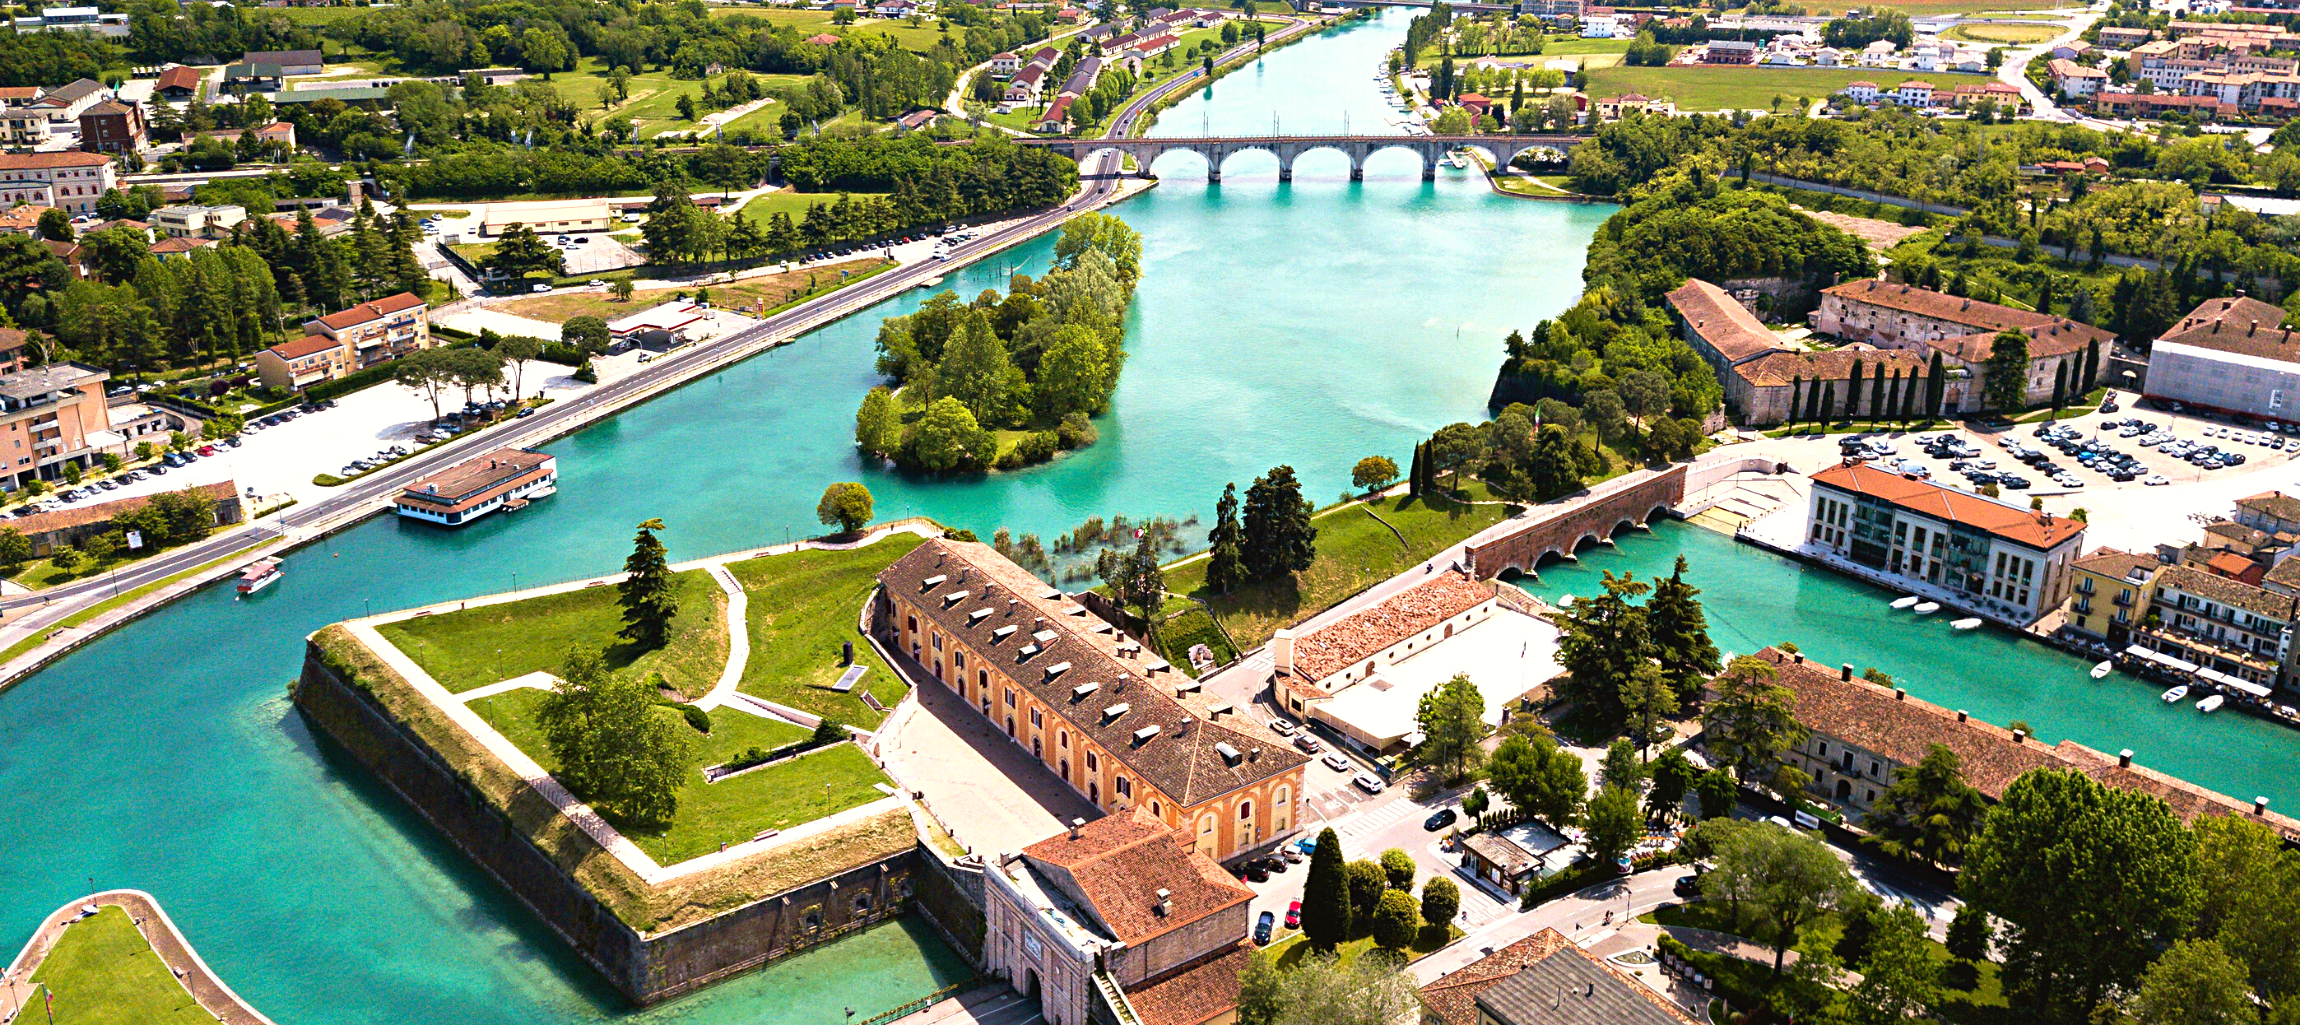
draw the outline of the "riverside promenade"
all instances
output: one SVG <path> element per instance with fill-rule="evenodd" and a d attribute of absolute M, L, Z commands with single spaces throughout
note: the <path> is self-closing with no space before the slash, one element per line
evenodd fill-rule
<path fill-rule="evenodd" d="M 151 894 L 129 888 L 105 891 L 73 901 L 49 915 L 0 979 L 0 1023 L 37 1021 L 41 996 L 29 981 L 73 924 L 97 908 L 118 907 L 131 917 L 140 935 L 199 1005 L 218 1021 L 232 1025 L 276 1025 L 233 991 L 204 962 Z"/>

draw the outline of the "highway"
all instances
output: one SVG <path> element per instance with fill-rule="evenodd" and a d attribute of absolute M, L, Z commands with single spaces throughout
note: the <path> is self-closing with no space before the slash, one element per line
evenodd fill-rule
<path fill-rule="evenodd" d="M 414 481 L 500 447 L 532 447 L 581 428 L 654 395 L 733 364 L 790 339 L 881 303 L 932 278 L 1053 230 L 1076 213 L 1105 205 L 1118 197 L 1124 169 L 1117 154 L 1105 153 L 1080 168 L 1080 191 L 1063 205 L 997 226 L 952 249 L 949 259 L 900 267 L 771 316 L 752 328 L 679 350 L 572 399 L 539 408 L 535 414 L 471 433 L 358 479 L 328 497 L 120 568 L 117 572 L 33 593 L 0 599 L 0 611 L 16 617 L 0 633 L 0 645 L 43 632 L 82 609 L 220 559 L 251 556 L 255 550 L 284 537 L 299 542 L 345 526 L 390 507 L 393 496 Z M 1130 136 L 1153 104 L 1205 77 L 1197 67 L 1133 99 L 1114 119 L 1107 136 Z M 1299 18 L 1269 38 L 1276 42 L 1308 30 L 1316 22 Z M 26 657 L 0 668 L 0 686 L 31 668 Z M 1248 41 L 1220 55 L 1219 64 L 1250 55 L 1255 45 Z"/>

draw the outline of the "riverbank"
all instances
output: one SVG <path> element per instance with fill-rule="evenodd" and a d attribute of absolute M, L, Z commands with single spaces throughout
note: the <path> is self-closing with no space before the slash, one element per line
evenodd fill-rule
<path fill-rule="evenodd" d="M 40 1001 L 52 1020 L 54 1007 L 61 1005 L 69 1021 L 161 1022 L 178 1020 L 211 1020 L 232 1025 L 275 1025 L 244 1000 L 207 965 L 152 895 L 139 890 L 109 890 L 74 900 L 48 916 L 0 978 L 0 1022 L 31 1012 L 32 1001 Z M 141 962 L 144 954 L 154 955 L 156 963 Z M 179 1002 L 185 997 L 198 1011 Z"/>

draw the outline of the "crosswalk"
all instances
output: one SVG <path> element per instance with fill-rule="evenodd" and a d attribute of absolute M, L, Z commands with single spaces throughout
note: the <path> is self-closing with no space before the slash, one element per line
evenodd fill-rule
<path fill-rule="evenodd" d="M 1426 810 L 1411 801 L 1401 799 L 1360 813 L 1337 830 L 1339 836 L 1346 839 L 1378 831 L 1416 814 L 1425 814 Z"/>

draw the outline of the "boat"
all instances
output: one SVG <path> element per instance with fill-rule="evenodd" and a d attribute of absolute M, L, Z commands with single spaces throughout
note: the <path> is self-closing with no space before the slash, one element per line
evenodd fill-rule
<path fill-rule="evenodd" d="M 2102 661 L 2094 666 L 2090 671 L 2091 678 L 2096 680 L 2101 679 L 2113 671 L 2113 664 L 2109 661 Z"/>
<path fill-rule="evenodd" d="M 1928 615 L 1940 610 L 1940 605 L 1935 602 L 1926 601 L 1918 604 L 1913 607 L 1914 613 L 1918 615 Z"/>
<path fill-rule="evenodd" d="M 916 285 L 917 288 L 924 290 L 930 290 L 941 286 L 944 281 L 943 277 L 937 276 L 923 280 Z"/>
<path fill-rule="evenodd" d="M 1961 631 L 1971 630 L 1980 627 L 1983 621 L 1975 616 L 1957 620 L 1950 623 L 1954 629 Z"/>
<path fill-rule="evenodd" d="M 2164 703 L 2171 704 L 2179 703 L 2185 700 L 2190 688 L 2184 684 L 2170 688 L 2161 695 L 2161 699 Z"/>
<path fill-rule="evenodd" d="M 2219 709 L 2225 702 L 2225 696 L 2218 694 L 2212 694 L 2198 702 L 2196 708 L 2201 713 L 2210 713 Z"/>
<path fill-rule="evenodd" d="M 1911 595 L 1894 600 L 1890 604 L 1891 608 L 1897 610 L 1905 610 L 1917 604 L 1922 600 L 1919 596 Z"/>
<path fill-rule="evenodd" d="M 278 582 L 284 575 L 280 568 L 281 561 L 277 558 L 267 557 L 251 565 L 242 572 L 237 583 L 237 592 L 243 596 L 252 595 Z"/>

